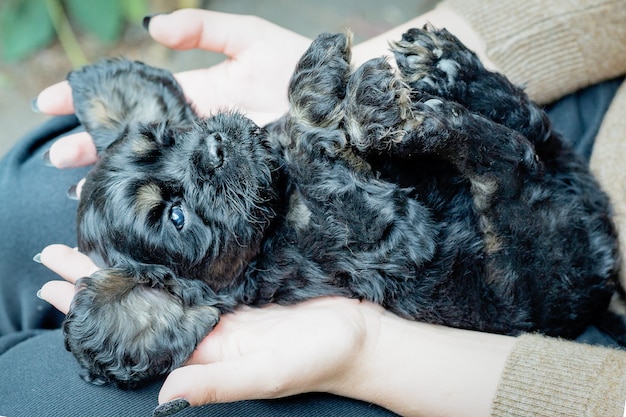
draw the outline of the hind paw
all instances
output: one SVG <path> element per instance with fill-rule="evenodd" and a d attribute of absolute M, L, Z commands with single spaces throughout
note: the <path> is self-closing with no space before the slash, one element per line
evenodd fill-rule
<path fill-rule="evenodd" d="M 436 29 L 428 24 L 424 29 L 411 29 L 402 35 L 402 40 L 393 43 L 392 48 L 399 68 L 406 82 L 414 89 L 450 99 L 455 99 L 457 92 L 455 87 L 473 74 L 485 70 L 474 53 L 470 51 L 453 35 L 445 29 Z"/>

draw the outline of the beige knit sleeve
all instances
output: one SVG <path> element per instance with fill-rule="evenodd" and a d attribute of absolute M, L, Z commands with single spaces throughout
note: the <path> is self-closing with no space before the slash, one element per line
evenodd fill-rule
<path fill-rule="evenodd" d="M 622 259 L 622 267 L 620 271 L 620 279 L 622 284 L 626 289 L 626 83 L 622 83 L 613 100 L 605 116 L 595 141 L 590 163 L 590 168 L 604 190 L 609 194 L 613 208 L 613 218 L 617 228 Z"/>
<path fill-rule="evenodd" d="M 530 97 L 540 103 L 548 103 L 580 88 L 626 73 L 626 0 L 513 0 L 509 1 L 493 0 L 470 1 L 466 0 L 446 0 L 439 6 L 448 7 L 468 20 L 473 29 L 479 33 L 486 45 L 487 57 L 507 76 L 516 84 L 525 86 Z"/>
<path fill-rule="evenodd" d="M 520 337 L 508 358 L 502 378 L 492 405 L 492 416 L 524 416 L 619 417 L 623 415 L 626 398 L 626 352 L 607 348 L 596 347 L 563 340 L 534 335 L 526 335 Z"/>

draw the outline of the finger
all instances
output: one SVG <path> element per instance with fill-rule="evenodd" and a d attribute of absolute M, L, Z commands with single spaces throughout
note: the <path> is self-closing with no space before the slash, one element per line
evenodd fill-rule
<path fill-rule="evenodd" d="M 75 286 L 67 281 L 50 281 L 43 286 L 38 293 L 38 296 L 52 305 L 58 310 L 65 314 L 69 311 L 72 300 L 75 294 Z"/>
<path fill-rule="evenodd" d="M 54 244 L 43 249 L 40 256 L 41 262 L 47 267 L 71 283 L 75 283 L 80 278 L 90 275 L 99 270 L 87 256 L 67 246 L 58 244 Z"/>
<path fill-rule="evenodd" d="M 223 350 L 221 334 L 222 332 L 223 323 L 228 316 L 224 315 L 220 320 L 217 326 L 201 341 L 185 364 L 185 365 L 206 364 L 212 363 L 223 360 Z"/>
<path fill-rule="evenodd" d="M 258 17 L 217 12 L 213 11 L 192 9 L 181 9 L 168 14 L 153 16 L 149 24 L 149 32 L 152 38 L 158 42 L 170 48 L 177 49 L 189 49 L 198 48 L 233 56 L 249 45 L 253 41 L 258 39 L 259 33 L 263 33 L 270 28 L 279 30 L 279 27 Z"/>
<path fill-rule="evenodd" d="M 212 403 L 219 403 L 253 399 L 265 399 L 282 397 L 299 393 L 293 389 L 298 388 L 297 384 L 291 385 L 284 382 L 288 379 L 281 376 L 281 369 L 272 358 L 274 354 L 267 351 L 230 360 L 206 365 L 192 365 L 179 368 L 173 371 L 167 378 L 159 394 L 159 403 L 162 404 L 173 400 L 182 398 L 186 400 L 193 406 L 197 406 Z"/>
<path fill-rule="evenodd" d="M 83 186 L 85 182 L 85 178 L 82 178 L 79 182 L 68 189 L 67 194 L 68 198 L 72 199 L 73 200 L 79 201 L 82 191 Z"/>
<path fill-rule="evenodd" d="M 268 107 L 275 108 L 275 111 L 258 110 L 253 108 L 246 102 L 248 95 L 241 96 L 234 93 L 233 88 L 227 84 L 213 81 L 229 79 L 228 62 L 224 62 L 204 70 L 196 70 L 177 73 L 175 77 L 184 89 L 187 99 L 195 105 L 195 110 L 200 116 L 208 117 L 220 110 L 237 109 L 260 126 L 264 126 L 280 117 L 287 109 L 286 101 L 284 108 L 277 104 L 269 103 Z"/>
<path fill-rule="evenodd" d="M 63 81 L 48 87 L 41 92 L 36 99 L 36 108 L 42 113 L 53 115 L 61 115 L 74 113 L 71 87 L 67 81 Z"/>
<path fill-rule="evenodd" d="M 90 165 L 96 162 L 97 158 L 96 148 L 90 135 L 84 132 L 74 134 L 65 136 L 57 140 L 51 147 L 49 153 L 50 162 L 57 168 L 72 168 L 86 166 Z"/>

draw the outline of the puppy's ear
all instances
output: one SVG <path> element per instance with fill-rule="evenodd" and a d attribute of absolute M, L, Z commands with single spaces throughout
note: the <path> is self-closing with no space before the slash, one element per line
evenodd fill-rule
<path fill-rule="evenodd" d="M 143 383 L 165 374 L 184 364 L 198 344 L 218 322 L 220 311 L 218 299 L 210 289 L 199 281 L 177 279 L 167 268 L 159 266 L 143 266 L 101 270 L 77 282 L 77 292 L 63 326 L 66 348 L 72 352 L 86 372 L 83 376 L 87 381 L 97 384 L 112 382 L 123 388 L 135 388 Z"/>
<path fill-rule="evenodd" d="M 350 75 L 351 45 L 352 35 L 348 34 L 323 34 L 314 40 L 297 65 L 289 85 L 288 95 L 290 103 L 290 116 L 296 122 L 300 122 L 307 126 L 322 127 L 331 127 L 339 122 L 342 118 L 341 103 L 345 96 L 347 82 Z"/>
<path fill-rule="evenodd" d="M 76 115 L 93 138 L 99 153 L 121 135 L 129 125 L 159 122 L 167 122 L 172 126 L 183 127 L 191 124 L 196 117 L 191 107 L 185 98 L 182 90 L 170 72 L 149 66 L 140 62 L 121 59 L 108 59 L 94 65 L 89 65 L 68 74 L 68 80 L 72 88 L 73 99 Z"/>

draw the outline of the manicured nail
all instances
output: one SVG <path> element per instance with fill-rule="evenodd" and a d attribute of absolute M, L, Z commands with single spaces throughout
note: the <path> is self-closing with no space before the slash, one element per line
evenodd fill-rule
<path fill-rule="evenodd" d="M 55 167 L 54 166 L 51 162 L 50 157 L 50 150 L 48 150 L 43 154 L 42 159 L 42 160 L 45 166 L 51 167 Z"/>
<path fill-rule="evenodd" d="M 31 102 L 31 110 L 36 113 L 41 113 L 41 112 L 38 105 L 38 97 L 35 97 Z"/>
<path fill-rule="evenodd" d="M 180 398 L 161 404 L 153 410 L 153 417 L 164 417 L 169 416 L 178 412 L 186 408 L 190 407 L 190 403 L 184 399 Z"/>
<path fill-rule="evenodd" d="M 70 187 L 67 192 L 67 196 L 69 199 L 78 201 L 79 199 L 77 192 L 77 184 L 75 184 Z"/>
<path fill-rule="evenodd" d="M 41 253 L 37 253 L 37 254 L 33 256 L 32 260 L 37 263 L 42 263 L 41 260 Z"/>
<path fill-rule="evenodd" d="M 152 18 L 159 15 L 164 15 L 169 13 L 162 12 L 160 13 L 156 13 L 148 15 L 143 18 L 142 25 L 147 32 L 149 29 L 149 25 Z"/>
<path fill-rule="evenodd" d="M 36 294 L 37 298 L 42 299 L 40 300 L 44 300 L 44 299 L 41 294 L 41 290 L 42 289 L 38 290 Z"/>

